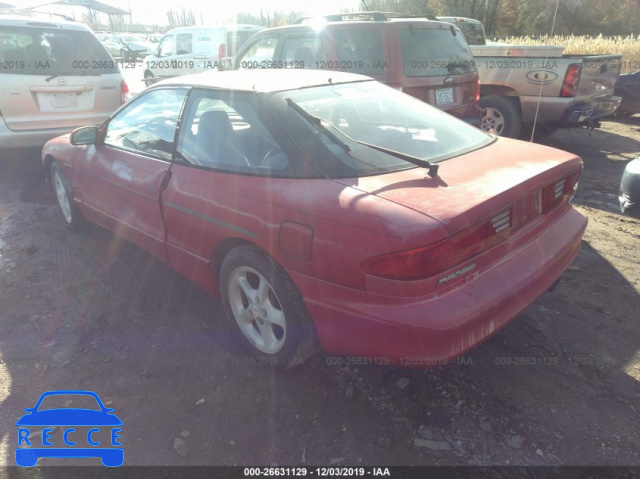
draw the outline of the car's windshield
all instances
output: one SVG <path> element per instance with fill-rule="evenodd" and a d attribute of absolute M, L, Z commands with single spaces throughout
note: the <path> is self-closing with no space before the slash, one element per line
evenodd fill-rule
<path fill-rule="evenodd" d="M 481 131 L 437 109 L 382 84 L 371 81 L 364 81 L 281 92 L 271 95 L 267 101 L 269 108 L 275 112 L 282 126 L 306 157 L 325 175 L 331 177 L 363 176 L 417 167 L 415 165 L 393 155 L 357 142 L 370 144 L 434 163 L 480 148 L 492 142 L 492 138 Z M 319 128 L 293 107 L 292 102 L 312 116 L 321 120 L 323 128 Z"/>
<path fill-rule="evenodd" d="M 42 411 L 54 409 L 69 408 L 95 410 L 100 412 L 101 408 L 94 396 L 86 394 L 58 394 L 48 395 L 43 398 L 38 408 L 38 411 Z"/>

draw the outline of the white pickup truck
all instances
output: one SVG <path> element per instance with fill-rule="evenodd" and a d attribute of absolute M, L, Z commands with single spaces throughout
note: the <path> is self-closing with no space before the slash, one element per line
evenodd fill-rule
<path fill-rule="evenodd" d="M 612 94 L 621 69 L 621 55 L 563 55 L 563 46 L 521 46 L 496 43 L 487 44 L 481 21 L 458 17 L 437 17 L 442 21 L 453 23 L 463 32 L 474 56 L 480 79 L 481 89 L 480 105 L 484 110 L 481 126 L 484 130 L 502 136 L 515 138 L 529 132 L 534 124 L 536 132 L 543 134 L 553 132 L 556 128 L 582 126 L 599 127 L 599 119 L 614 112 L 620 104 L 621 99 Z"/>

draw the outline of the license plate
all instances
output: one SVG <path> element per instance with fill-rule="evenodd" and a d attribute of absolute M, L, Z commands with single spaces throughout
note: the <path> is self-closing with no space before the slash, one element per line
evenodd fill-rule
<path fill-rule="evenodd" d="M 454 99 L 453 98 L 453 88 L 446 88 L 442 89 L 436 89 L 436 105 L 439 105 L 453 103 Z"/>
<path fill-rule="evenodd" d="M 39 93 L 39 102 L 43 111 L 50 111 L 54 109 L 76 109 L 80 107 L 80 95 L 75 92 L 69 93 Z"/>

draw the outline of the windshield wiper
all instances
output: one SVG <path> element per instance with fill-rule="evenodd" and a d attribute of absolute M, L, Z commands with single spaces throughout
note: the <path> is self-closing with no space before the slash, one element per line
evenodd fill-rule
<path fill-rule="evenodd" d="M 377 150 L 395 157 L 424 168 L 428 168 L 428 174 L 430 177 L 434 177 L 438 175 L 439 165 L 430 163 L 429 161 L 421 158 L 410 155 L 383 147 L 353 139 L 342 132 L 340 132 L 352 141 L 358 144 L 366 146 Z"/>
<path fill-rule="evenodd" d="M 428 169 L 428 176 L 435 177 L 438 173 L 439 165 L 431 163 L 427 160 L 373 144 L 354 139 L 344 132 L 328 121 L 311 115 L 290 99 L 286 99 L 287 103 L 296 111 L 337 144 L 341 146 L 348 154 L 351 150 L 350 147 L 324 126 L 322 122 L 326 123 L 352 142 L 377 150 L 421 167 Z"/>
<path fill-rule="evenodd" d="M 328 121 L 312 115 L 307 112 L 291 99 L 286 99 L 287 103 L 304 118 L 316 127 L 321 132 L 333 140 L 337 144 L 343 148 L 346 153 L 350 153 L 351 149 L 347 144 L 340 139 L 321 123 L 325 121 L 329 126 L 354 143 L 368 147 L 390 155 L 413 164 L 420 167 L 427 168 L 429 176 L 434 177 L 438 175 L 439 165 L 433 164 L 427 160 L 377 145 L 354 139 L 344 132 Z"/>
<path fill-rule="evenodd" d="M 289 98 L 285 99 L 290 107 L 291 107 L 310 123 L 320 132 L 329 138 L 335 143 L 339 146 L 348 154 L 351 152 L 351 148 L 347 144 L 341 140 L 333 133 L 324 126 L 321 119 L 310 114 Z"/>
<path fill-rule="evenodd" d="M 102 76 L 102 73 L 88 73 L 84 72 L 86 73 L 74 73 L 65 75 L 65 74 L 60 73 L 52 75 L 45 79 L 45 81 L 49 82 L 51 80 L 60 76 Z"/>

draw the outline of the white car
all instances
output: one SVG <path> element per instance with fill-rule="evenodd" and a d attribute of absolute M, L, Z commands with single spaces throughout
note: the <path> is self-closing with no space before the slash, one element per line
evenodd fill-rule
<path fill-rule="evenodd" d="M 41 146 L 50 139 L 69 132 L 81 125 L 101 123 L 128 99 L 129 91 L 118 65 L 92 31 L 86 25 L 49 16 L 41 18 L 24 15 L 0 15 L 0 109 L 0 151 L 10 149 Z"/>

